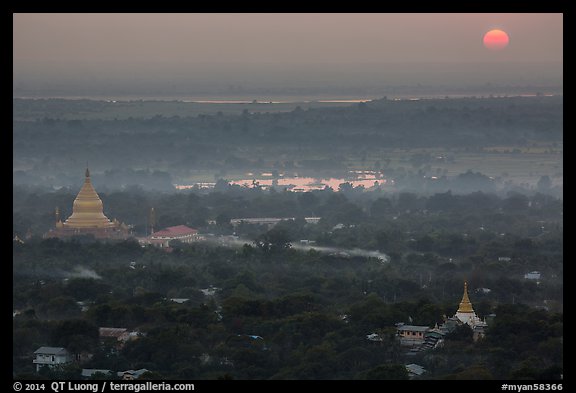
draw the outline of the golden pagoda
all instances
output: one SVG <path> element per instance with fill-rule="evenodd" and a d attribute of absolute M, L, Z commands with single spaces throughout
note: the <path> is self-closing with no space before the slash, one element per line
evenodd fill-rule
<path fill-rule="evenodd" d="M 464 291 L 463 296 L 458 309 L 455 315 L 456 318 L 472 327 L 483 324 L 483 323 L 473 310 L 473 307 L 469 299 L 467 283 L 465 280 L 464 285 Z"/>
<path fill-rule="evenodd" d="M 64 228 L 71 228 L 75 229 L 84 228 L 111 228 L 115 226 L 103 213 L 103 204 L 91 183 L 89 169 L 86 169 L 85 177 L 85 181 L 73 204 L 73 213 L 63 224 Z"/>
<path fill-rule="evenodd" d="M 467 282 L 464 282 L 464 293 L 457 312 L 466 313 L 474 313 L 474 311 L 468 295 Z"/>
<path fill-rule="evenodd" d="M 85 181 L 73 203 L 73 212 L 71 216 L 63 222 L 60 220 L 60 216 L 58 208 L 56 208 L 56 221 L 55 228 L 49 231 L 44 237 L 68 237 L 82 235 L 92 235 L 97 238 L 108 238 L 125 239 L 130 237 L 129 227 L 115 219 L 112 222 L 103 212 L 103 204 L 100 198 L 96 192 L 91 182 L 89 169 L 87 168 L 85 174 Z"/>

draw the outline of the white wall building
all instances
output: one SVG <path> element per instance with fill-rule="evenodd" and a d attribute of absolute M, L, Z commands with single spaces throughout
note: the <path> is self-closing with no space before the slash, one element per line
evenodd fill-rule
<path fill-rule="evenodd" d="M 47 366 L 51 368 L 68 363 L 72 362 L 72 357 L 66 349 L 62 347 L 41 347 L 33 353 L 37 356 L 33 361 L 34 364 L 36 364 L 36 371 L 38 372 L 43 366 Z"/>

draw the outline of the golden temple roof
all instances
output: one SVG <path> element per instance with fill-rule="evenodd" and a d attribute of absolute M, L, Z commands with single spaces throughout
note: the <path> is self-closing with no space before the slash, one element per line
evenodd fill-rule
<path fill-rule="evenodd" d="M 73 214 L 63 223 L 64 227 L 71 228 L 108 228 L 115 227 L 115 224 L 108 219 L 103 213 L 103 206 L 102 202 L 91 183 L 89 170 L 86 168 L 85 181 L 73 204 Z"/>
<path fill-rule="evenodd" d="M 474 311 L 471 303 L 468 296 L 467 283 L 468 282 L 464 282 L 464 293 L 458 309 L 458 312 L 463 313 L 474 313 Z"/>

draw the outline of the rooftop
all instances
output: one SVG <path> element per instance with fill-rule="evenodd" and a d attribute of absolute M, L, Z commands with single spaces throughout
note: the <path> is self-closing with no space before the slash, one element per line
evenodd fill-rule
<path fill-rule="evenodd" d="M 129 370 L 117 372 L 117 375 L 120 377 L 124 376 L 126 374 L 133 375 L 136 379 L 140 377 L 143 374 L 149 371 L 149 370 L 146 369 L 132 370 L 133 369 Z"/>
<path fill-rule="evenodd" d="M 174 226 L 165 228 L 150 235 L 150 237 L 169 237 L 186 235 L 190 235 L 197 234 L 198 230 L 189 227 L 185 225 Z"/>
<path fill-rule="evenodd" d="M 57 355 L 64 355 L 68 354 L 68 352 L 65 348 L 61 347 L 41 347 L 35 351 L 34 354 L 38 354 Z"/>
<path fill-rule="evenodd" d="M 169 300 L 175 303 L 182 304 L 190 300 L 189 298 L 172 298 Z"/>
<path fill-rule="evenodd" d="M 403 331 L 416 331 L 425 332 L 431 329 L 427 326 L 406 325 L 400 325 L 402 326 L 398 326 L 397 329 Z"/>
<path fill-rule="evenodd" d="M 82 369 L 81 374 L 81 376 L 86 377 L 92 377 L 94 374 L 99 373 L 106 375 L 110 374 L 113 372 L 111 370 L 103 369 Z"/>
<path fill-rule="evenodd" d="M 427 371 L 423 367 L 417 364 L 409 364 L 405 366 L 405 367 L 408 372 L 412 374 L 418 375 L 418 376 L 422 374 Z"/>
<path fill-rule="evenodd" d="M 366 339 L 367 339 L 371 341 L 376 341 L 380 342 L 384 340 L 376 333 L 373 333 L 368 335 L 367 334 Z"/>
<path fill-rule="evenodd" d="M 104 327 L 100 327 L 99 330 L 99 336 L 102 337 L 113 337 L 117 338 L 127 332 L 127 328 L 118 328 Z"/>

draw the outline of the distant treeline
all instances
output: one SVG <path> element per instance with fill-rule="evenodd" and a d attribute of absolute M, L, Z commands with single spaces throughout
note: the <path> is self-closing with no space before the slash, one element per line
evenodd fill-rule
<path fill-rule="evenodd" d="M 388 148 L 449 147 L 523 146 L 532 141 L 561 142 L 563 135 L 563 97 L 533 97 L 479 98 L 408 100 L 401 101 L 382 99 L 340 108 L 297 108 L 290 112 L 280 113 L 265 113 L 244 111 L 235 115 L 222 114 L 166 117 L 160 114 L 150 113 L 147 117 L 118 120 L 62 120 L 57 106 L 78 105 L 64 100 L 34 100 L 14 99 L 15 119 L 13 126 L 13 151 L 15 164 L 21 166 L 33 166 L 38 173 L 45 169 L 53 172 L 83 165 L 88 161 L 93 165 L 102 165 L 108 168 L 164 168 L 177 170 L 181 168 L 210 169 L 235 166 L 237 156 L 256 157 L 269 147 L 300 151 L 308 149 L 316 153 Z M 52 114 L 33 121 L 17 121 L 16 110 Z M 95 100 L 93 110 L 97 110 L 102 104 Z M 39 110 L 43 105 L 50 110 Z"/>

